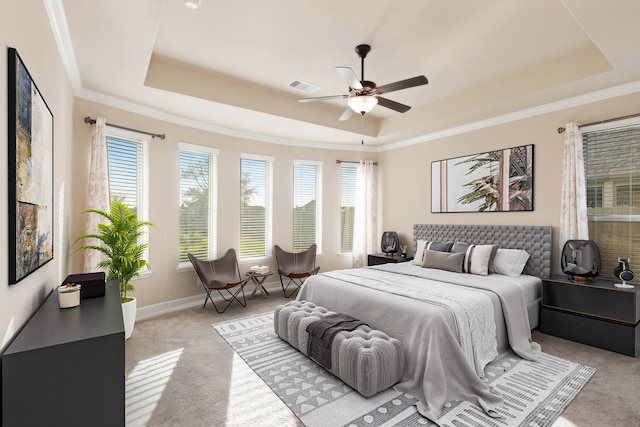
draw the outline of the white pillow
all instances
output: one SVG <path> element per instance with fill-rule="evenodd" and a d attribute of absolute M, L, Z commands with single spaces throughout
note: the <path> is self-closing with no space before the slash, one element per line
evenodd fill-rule
<path fill-rule="evenodd" d="M 410 262 L 414 265 L 422 266 L 423 260 L 424 252 L 428 243 L 430 243 L 426 240 L 417 240 L 416 249 L 414 257 L 414 259 Z"/>
<path fill-rule="evenodd" d="M 493 251 L 496 250 L 497 245 L 470 245 L 465 254 L 464 269 L 468 273 L 487 276 L 489 272 L 489 265 L 491 261 L 491 256 Z"/>
<path fill-rule="evenodd" d="M 530 256 L 528 252 L 518 249 L 505 249 L 499 248 L 493 261 L 493 269 L 495 273 L 501 274 L 513 277 L 520 276 Z"/>

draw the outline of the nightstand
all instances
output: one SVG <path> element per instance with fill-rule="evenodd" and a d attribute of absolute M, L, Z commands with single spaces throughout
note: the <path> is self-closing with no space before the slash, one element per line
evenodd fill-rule
<path fill-rule="evenodd" d="M 549 278 L 542 280 L 541 332 L 634 357 L 640 352 L 640 285 L 627 289 L 615 287 L 613 281 L 595 278 L 587 281 L 575 281 L 565 275 L 553 275 Z"/>
<path fill-rule="evenodd" d="M 384 253 L 379 253 L 375 254 L 368 254 L 368 266 L 378 265 L 382 264 L 391 263 L 398 263 L 405 262 L 413 260 L 413 257 L 402 257 L 398 254 L 394 254 L 393 256 L 388 256 Z"/>

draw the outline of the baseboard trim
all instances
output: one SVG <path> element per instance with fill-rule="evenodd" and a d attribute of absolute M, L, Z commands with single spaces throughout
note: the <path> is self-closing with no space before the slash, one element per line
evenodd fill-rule
<path fill-rule="evenodd" d="M 198 295 L 164 302 L 141 307 L 136 310 L 136 320 L 142 320 L 188 308 L 203 304 L 205 295 L 203 290 L 203 293 Z M 272 281 L 264 284 L 264 287 L 271 292 L 282 288 L 279 281 Z M 253 286 L 247 286 L 244 293 L 248 296 L 253 290 Z M 216 301 L 222 300 L 219 295 L 213 299 Z"/>

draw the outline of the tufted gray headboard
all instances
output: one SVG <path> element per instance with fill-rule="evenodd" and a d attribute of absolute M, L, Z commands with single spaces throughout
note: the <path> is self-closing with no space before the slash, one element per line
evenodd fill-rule
<path fill-rule="evenodd" d="M 416 241 L 420 239 L 434 241 L 440 241 L 461 242 L 477 244 L 499 244 L 501 248 L 525 250 L 531 255 L 522 273 L 539 277 L 550 277 L 551 263 L 552 226 L 487 225 L 476 225 L 470 224 L 464 225 L 442 224 L 414 224 L 414 249 L 416 245 Z"/>

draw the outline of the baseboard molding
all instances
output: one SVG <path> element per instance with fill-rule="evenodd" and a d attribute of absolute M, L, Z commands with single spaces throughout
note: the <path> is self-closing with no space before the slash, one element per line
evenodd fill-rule
<path fill-rule="evenodd" d="M 202 294 L 146 306 L 138 308 L 136 311 L 136 320 L 145 320 L 160 315 L 196 306 L 203 304 L 205 295 L 204 290 Z M 264 287 L 269 291 L 276 291 L 282 287 L 279 281 L 272 281 L 264 284 Z M 245 289 L 245 295 L 249 295 L 253 291 L 254 287 L 248 285 Z M 223 299 L 218 295 L 213 299 L 217 302 Z"/>

